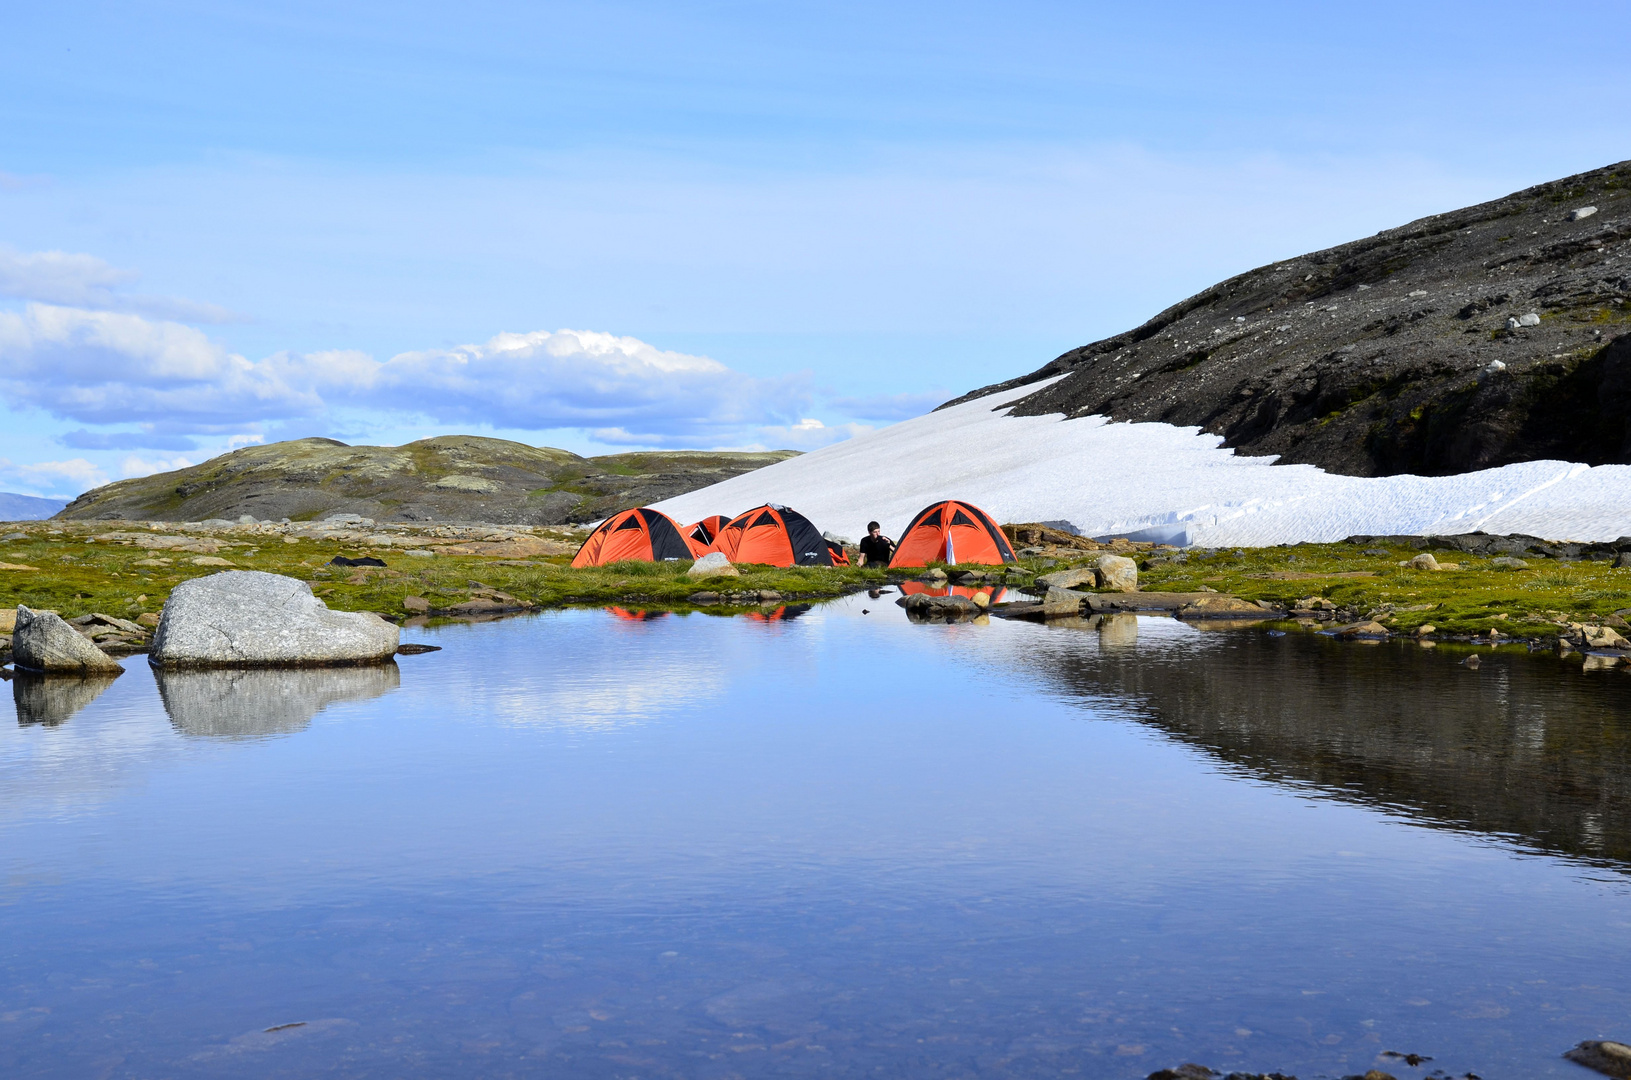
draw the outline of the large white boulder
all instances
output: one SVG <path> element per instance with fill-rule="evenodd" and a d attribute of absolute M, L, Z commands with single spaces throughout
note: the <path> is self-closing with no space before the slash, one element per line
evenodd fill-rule
<path fill-rule="evenodd" d="M 17 667 L 41 672 L 82 674 L 99 673 L 117 674 L 123 672 L 123 667 L 54 613 L 33 611 L 20 604 L 16 611 L 14 636 L 12 641 L 13 661 Z"/>
<path fill-rule="evenodd" d="M 150 661 L 160 667 L 314 666 L 385 662 L 394 654 L 400 642 L 398 627 L 371 613 L 334 612 L 313 595 L 308 584 L 293 578 L 257 571 L 228 571 L 181 583 L 170 594 L 153 637 Z"/>

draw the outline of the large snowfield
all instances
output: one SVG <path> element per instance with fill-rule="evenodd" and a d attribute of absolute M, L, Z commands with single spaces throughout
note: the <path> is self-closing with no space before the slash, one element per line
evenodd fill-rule
<path fill-rule="evenodd" d="M 1045 384 L 1034 384 L 925 415 L 656 504 L 683 524 L 717 513 L 734 514 L 767 502 L 788 505 L 809 517 L 819 528 L 852 539 L 874 518 L 895 538 L 918 510 L 939 499 L 956 498 L 975 503 L 1001 522 L 1055 522 L 1086 536 L 1125 536 L 1188 545 L 1221 546 L 1334 541 L 1356 534 L 1526 533 L 1551 539 L 1608 540 L 1631 534 L 1631 466 L 1538 461 L 1447 477 L 1364 478 L 1336 475 L 1308 465 L 1273 466 L 1270 457 L 1243 457 L 1220 447 L 1221 437 L 1159 423 L 1110 423 L 1104 418 L 1012 417 L 1005 406 Z"/>

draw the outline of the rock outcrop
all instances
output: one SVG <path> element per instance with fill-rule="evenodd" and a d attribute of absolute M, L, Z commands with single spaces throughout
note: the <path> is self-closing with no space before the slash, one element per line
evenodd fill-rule
<path fill-rule="evenodd" d="M 1017 402 L 1014 415 L 1062 414 L 1199 426 L 1245 454 L 1280 455 L 1280 463 L 1308 463 L 1348 475 L 1448 475 L 1522 461 L 1552 458 L 1595 464 L 1631 462 L 1631 162 L 1624 162 L 1241 274 L 1175 305 L 1136 329 L 1069 351 L 1031 374 L 973 392 L 957 402 L 1064 374 L 1064 378 Z"/>
<path fill-rule="evenodd" d="M 16 609 L 15 628 L 12 640 L 13 661 L 18 668 L 51 674 L 85 675 L 103 673 L 113 675 L 122 673 L 123 667 L 57 615 L 50 612 L 35 612 L 21 605 Z"/>
<path fill-rule="evenodd" d="M 171 592 L 153 637 L 150 660 L 156 667 L 177 668 L 312 666 L 382 663 L 392 658 L 399 644 L 399 628 L 374 614 L 334 612 L 312 593 L 309 585 L 296 579 L 257 571 L 227 571 L 181 583 Z"/>
<path fill-rule="evenodd" d="M 595 521 L 615 511 L 671 498 L 796 455 L 793 451 L 742 453 L 687 451 L 635 453 L 586 458 L 561 450 L 474 436 L 443 436 L 395 447 L 351 446 L 331 439 L 313 438 L 243 448 L 189 468 L 114 483 L 83 494 L 58 514 L 60 518 L 145 521 L 266 520 L 312 520 L 346 512 L 380 521 L 554 525 Z"/>

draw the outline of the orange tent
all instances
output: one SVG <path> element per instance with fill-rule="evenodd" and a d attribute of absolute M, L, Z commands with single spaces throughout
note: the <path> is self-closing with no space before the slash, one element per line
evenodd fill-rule
<path fill-rule="evenodd" d="M 712 544 L 720 532 L 729 522 L 730 518 L 725 515 L 713 515 L 704 518 L 692 525 L 687 527 L 686 532 L 695 545 L 700 545 L 703 549 Z"/>
<path fill-rule="evenodd" d="M 942 561 L 948 564 L 999 564 L 1017 561 L 1007 538 L 985 512 L 969 503 L 949 500 L 933 504 L 918 513 L 902 535 L 890 563 L 890 567 L 921 567 L 932 561 Z"/>
<path fill-rule="evenodd" d="M 721 529 L 710 550 L 723 552 L 732 563 L 751 563 L 784 566 L 834 565 L 834 560 L 828 543 L 812 522 L 792 509 L 774 504 L 766 504 L 739 515 Z"/>
<path fill-rule="evenodd" d="M 577 568 L 603 565 L 627 560 L 650 561 L 691 560 L 698 556 L 697 546 L 688 541 L 677 522 L 662 513 L 648 508 L 636 508 L 613 515 L 590 534 L 570 564 Z"/>

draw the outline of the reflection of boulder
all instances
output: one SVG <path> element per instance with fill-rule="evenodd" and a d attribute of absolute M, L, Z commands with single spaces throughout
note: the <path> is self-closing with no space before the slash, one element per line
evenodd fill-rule
<path fill-rule="evenodd" d="M 334 702 L 370 700 L 399 686 L 399 668 L 393 663 L 375 666 L 342 668 L 155 670 L 160 695 L 175 728 L 190 735 L 242 738 L 301 731 L 315 715 Z"/>
<path fill-rule="evenodd" d="M 13 686 L 14 701 L 19 725 L 41 724 L 55 726 L 65 722 L 95 699 L 114 682 L 118 675 L 103 673 L 81 676 L 56 674 L 44 675 L 18 669 Z"/>

